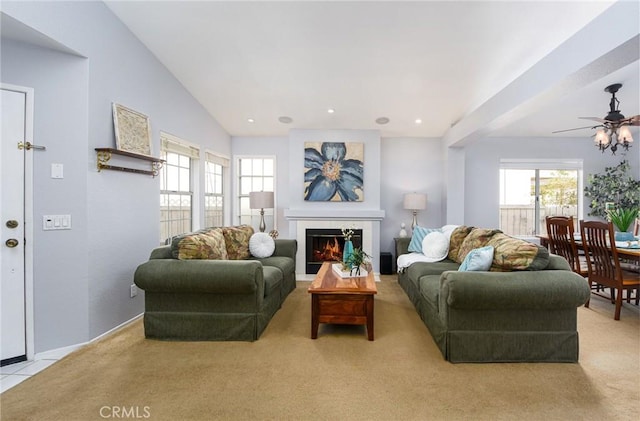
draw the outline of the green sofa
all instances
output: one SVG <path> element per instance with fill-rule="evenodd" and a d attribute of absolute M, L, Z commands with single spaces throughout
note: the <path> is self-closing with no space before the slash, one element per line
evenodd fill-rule
<path fill-rule="evenodd" d="M 578 358 L 577 308 L 586 302 L 590 293 L 588 285 L 584 278 L 572 272 L 566 260 L 559 256 L 548 255 L 548 263 L 543 270 L 525 270 L 502 272 L 489 271 L 481 272 L 458 272 L 459 263 L 448 258 L 437 262 L 417 262 L 398 272 L 398 282 L 407 294 L 446 360 L 456 363 L 463 362 L 576 362 Z M 399 238 L 396 242 L 396 256 L 407 253 L 411 238 Z"/>
<path fill-rule="evenodd" d="M 295 270 L 296 240 L 275 239 L 275 252 L 270 257 L 235 260 L 198 259 L 182 260 L 175 258 L 171 246 L 163 246 L 152 250 L 149 261 L 140 265 L 135 272 L 134 281 L 137 286 L 145 291 L 144 329 L 146 338 L 169 340 L 210 341 L 252 341 L 258 339 L 287 296 L 296 287 Z"/>

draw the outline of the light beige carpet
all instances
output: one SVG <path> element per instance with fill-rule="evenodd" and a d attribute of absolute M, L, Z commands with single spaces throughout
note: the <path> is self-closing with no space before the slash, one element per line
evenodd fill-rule
<path fill-rule="evenodd" d="M 375 303 L 375 341 L 367 342 L 364 327 L 321 325 L 318 340 L 310 340 L 310 297 L 306 290 L 310 283 L 300 282 L 257 342 L 164 342 L 144 339 L 141 321 L 135 322 L 112 335 L 71 354 L 59 362 L 6 392 L 0 398 L 2 420 L 95 420 L 132 418 L 157 420 L 637 420 L 640 413 L 640 322 L 638 308 L 625 304 L 620 321 L 613 321 L 613 305 L 595 296 L 590 309 L 579 308 L 580 364 L 451 364 L 444 361 L 425 327 L 393 276 L 383 276 Z"/>

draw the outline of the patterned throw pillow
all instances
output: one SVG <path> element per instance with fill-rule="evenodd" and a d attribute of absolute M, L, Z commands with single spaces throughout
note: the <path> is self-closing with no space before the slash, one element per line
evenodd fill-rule
<path fill-rule="evenodd" d="M 470 227 L 462 225 L 455 228 L 451 234 L 450 239 L 450 244 L 449 248 L 448 259 L 460 263 L 463 261 L 458 260 L 458 255 L 460 247 L 462 243 L 473 227 Z"/>
<path fill-rule="evenodd" d="M 254 229 L 248 225 L 239 225 L 241 226 L 227 227 L 222 228 L 229 260 L 241 260 L 250 258 L 249 244 L 250 238 L 254 233 Z"/>
<path fill-rule="evenodd" d="M 488 245 L 490 239 L 496 234 L 502 232 L 496 229 L 492 229 L 474 228 L 469 233 L 464 239 L 460 247 L 458 254 L 458 260 L 456 261 L 463 262 L 467 255 L 471 250 L 480 248 Z"/>
<path fill-rule="evenodd" d="M 523 240 L 508 236 L 502 233 L 497 233 L 489 241 L 488 245 L 492 245 L 495 249 L 492 270 L 501 271 L 524 270 L 543 270 L 549 265 L 549 253 L 547 249 L 532 243 Z"/>
<path fill-rule="evenodd" d="M 218 228 L 203 230 L 174 238 L 171 245 L 172 253 L 173 257 L 180 260 L 197 259 L 211 259 L 220 260 L 227 259 L 227 253 L 225 241 L 222 230 Z"/>

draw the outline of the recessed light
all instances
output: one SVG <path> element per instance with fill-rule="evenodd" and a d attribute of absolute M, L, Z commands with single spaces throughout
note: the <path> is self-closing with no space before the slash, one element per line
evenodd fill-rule
<path fill-rule="evenodd" d="M 335 109 L 331 108 L 330 108 L 326 111 L 330 114 L 333 114 L 335 111 Z"/>
<path fill-rule="evenodd" d="M 291 117 L 287 116 L 280 116 L 278 119 L 278 121 L 284 124 L 289 124 L 293 122 L 293 120 Z"/>
<path fill-rule="evenodd" d="M 375 120 L 375 121 L 378 125 L 379 124 L 383 125 L 389 123 L 389 118 L 385 117 L 380 117 Z"/>
<path fill-rule="evenodd" d="M 248 117 L 247 122 L 252 123 L 256 122 L 255 121 L 253 118 L 249 118 Z"/>
<path fill-rule="evenodd" d="M 415 119 L 415 124 L 422 124 L 422 120 L 420 119 Z"/>

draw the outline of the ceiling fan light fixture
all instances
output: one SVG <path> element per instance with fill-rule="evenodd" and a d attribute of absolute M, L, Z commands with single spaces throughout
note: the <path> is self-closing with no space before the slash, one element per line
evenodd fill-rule
<path fill-rule="evenodd" d="M 596 131 L 594 142 L 602 147 L 603 146 L 608 145 L 610 140 L 608 134 L 602 129 L 600 129 Z"/>
<path fill-rule="evenodd" d="M 624 143 L 632 143 L 633 141 L 633 137 L 630 130 L 628 126 L 621 126 L 619 130 L 617 137 L 619 142 Z"/>
<path fill-rule="evenodd" d="M 620 145 L 627 152 L 633 141 L 631 132 L 628 126 L 640 126 L 640 114 L 627 118 L 618 110 L 619 102 L 615 95 L 622 86 L 619 82 L 606 87 L 604 92 L 611 93 L 611 98 L 609 104 L 609 112 L 605 118 L 591 117 L 578 117 L 582 119 L 593 120 L 598 121 L 598 125 L 591 127 L 593 129 L 598 128 L 593 140 L 595 144 L 602 153 L 609 148 L 614 156 Z M 585 129 L 589 126 L 572 129 L 555 131 L 554 133 Z"/>

